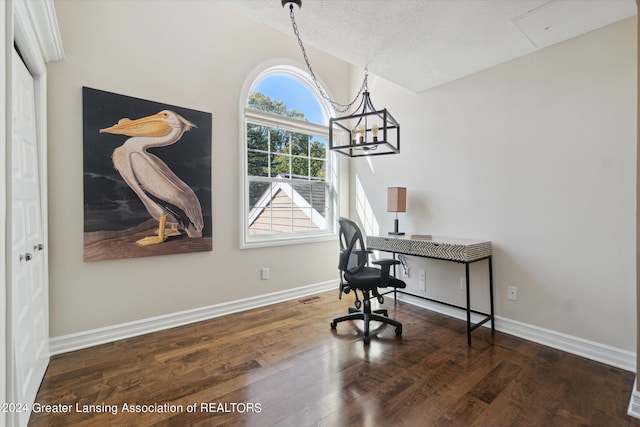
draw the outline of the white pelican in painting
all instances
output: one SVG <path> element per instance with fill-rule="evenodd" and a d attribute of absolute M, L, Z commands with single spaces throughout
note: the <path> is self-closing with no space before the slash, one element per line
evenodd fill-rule
<path fill-rule="evenodd" d="M 195 125 L 172 111 L 164 110 L 157 114 L 133 120 L 122 118 L 116 125 L 100 130 L 100 133 L 122 134 L 131 137 L 121 146 L 115 149 L 112 156 L 113 164 L 129 187 L 137 194 L 152 217 L 160 222 L 157 236 L 144 237 L 136 242 L 141 245 L 151 245 L 161 243 L 169 236 L 180 235 L 179 228 L 185 231 L 189 237 L 201 237 L 204 224 L 200 202 L 191 188 L 173 173 L 171 169 L 160 159 L 146 150 L 149 148 L 167 146 L 176 142 Z M 169 230 L 165 229 L 168 224 Z"/>

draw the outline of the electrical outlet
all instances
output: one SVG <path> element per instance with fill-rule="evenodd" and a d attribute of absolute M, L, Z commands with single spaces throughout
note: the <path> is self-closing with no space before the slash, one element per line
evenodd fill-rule
<path fill-rule="evenodd" d="M 264 280 L 268 280 L 269 278 L 269 268 L 267 267 L 261 269 L 261 279 Z"/>
<path fill-rule="evenodd" d="M 510 300 L 515 301 L 517 300 L 517 287 L 513 286 L 508 286 L 507 298 Z"/>
<path fill-rule="evenodd" d="M 461 276 L 460 279 L 460 289 L 462 290 L 466 290 L 467 283 L 466 282 L 466 278 L 465 276 Z"/>
<path fill-rule="evenodd" d="M 421 291 L 426 291 L 426 271 L 424 270 L 419 270 L 418 283 L 418 289 Z"/>

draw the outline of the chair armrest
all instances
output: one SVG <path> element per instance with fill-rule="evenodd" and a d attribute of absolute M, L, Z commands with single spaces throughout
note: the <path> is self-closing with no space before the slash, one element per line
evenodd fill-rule
<path fill-rule="evenodd" d="M 390 273 L 390 267 L 393 265 L 401 264 L 401 262 L 397 260 L 391 259 L 382 259 L 380 260 L 372 261 L 373 264 L 380 265 L 381 269 L 381 280 L 380 287 L 387 287 L 389 282 Z"/>

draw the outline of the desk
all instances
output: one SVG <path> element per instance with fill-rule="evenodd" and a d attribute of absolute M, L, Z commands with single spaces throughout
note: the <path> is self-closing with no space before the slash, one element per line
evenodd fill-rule
<path fill-rule="evenodd" d="M 467 319 L 467 340 L 469 347 L 471 343 L 471 331 L 482 325 L 490 320 L 492 331 L 495 331 L 494 317 L 492 258 L 492 246 L 490 241 L 483 241 L 464 239 L 434 237 L 430 240 L 414 239 L 404 236 L 367 236 L 367 249 L 384 251 L 393 253 L 394 259 L 396 254 L 411 255 L 460 263 L 465 265 L 466 285 L 466 307 L 459 306 L 401 290 L 395 290 L 394 295 L 398 292 L 452 307 L 465 310 Z M 489 286 L 490 314 L 471 309 L 470 296 L 470 285 L 469 264 L 487 259 L 489 272 Z M 481 321 L 475 324 L 471 324 L 471 313 L 485 316 Z"/>

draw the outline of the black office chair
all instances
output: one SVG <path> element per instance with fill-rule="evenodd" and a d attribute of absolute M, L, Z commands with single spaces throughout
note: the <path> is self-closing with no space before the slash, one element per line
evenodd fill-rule
<path fill-rule="evenodd" d="M 339 298 L 353 290 L 355 295 L 355 307 L 349 307 L 349 314 L 333 319 L 330 327 L 335 330 L 338 323 L 350 320 L 364 320 L 364 345 L 370 344 L 370 321 L 377 321 L 394 326 L 396 336 L 400 336 L 402 332 L 402 324 L 388 317 L 387 309 L 371 310 L 371 299 L 376 298 L 381 305 L 385 298 L 379 294 L 378 288 L 392 287 L 397 288 L 406 288 L 406 283 L 390 275 L 390 267 L 401 262 L 391 259 L 384 259 L 371 262 L 381 268 L 368 267 L 368 255 L 371 251 L 366 250 L 362 234 L 357 224 L 347 218 L 339 218 L 340 227 L 339 235 L 340 243 L 340 251 L 339 266 L 341 278 L 339 292 Z M 363 297 L 361 302 L 358 297 L 357 290 L 361 291 Z"/>

